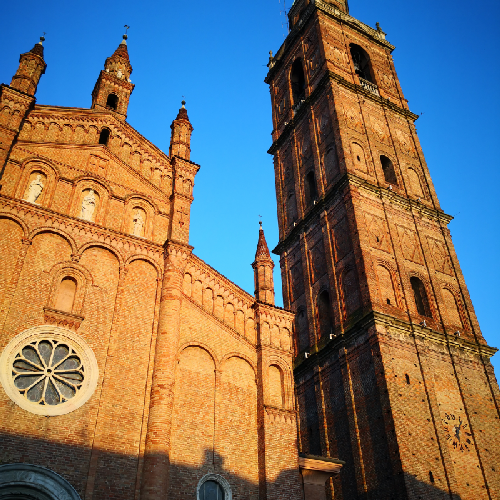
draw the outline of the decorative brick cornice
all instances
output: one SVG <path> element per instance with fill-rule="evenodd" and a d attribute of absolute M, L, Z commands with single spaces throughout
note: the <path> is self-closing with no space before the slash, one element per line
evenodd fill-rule
<path fill-rule="evenodd" d="M 123 134 L 131 141 L 146 147 L 145 153 L 157 156 L 156 161 L 161 162 L 170 163 L 169 156 L 143 136 L 127 122 L 119 119 L 110 111 L 97 109 L 62 107 L 47 105 L 40 105 L 36 104 L 27 119 L 37 118 L 49 121 L 53 121 L 59 119 L 66 121 L 85 121 L 88 123 L 94 123 L 99 126 L 105 125 L 109 126 L 112 125 Z"/>
<path fill-rule="evenodd" d="M 97 245 L 101 242 L 116 247 L 116 252 L 121 255 L 125 242 L 130 253 L 136 255 L 144 255 L 159 263 L 162 253 L 162 246 L 153 242 L 95 224 L 91 222 L 67 215 L 63 215 L 55 211 L 1 194 L 0 195 L 0 212 L 6 214 L 11 213 L 17 216 L 22 216 L 30 231 L 34 230 L 41 226 L 63 231 L 72 236 L 78 236 L 80 240 L 85 240 L 82 246 L 94 241 Z"/>
<path fill-rule="evenodd" d="M 73 314 L 61 311 L 47 307 L 43 309 L 44 311 L 44 317 L 45 323 L 49 324 L 53 324 L 61 327 L 65 327 L 73 330 L 77 330 L 84 319 L 83 316 Z"/>
<path fill-rule="evenodd" d="M 292 424 L 295 423 L 297 416 L 296 410 L 291 410 L 283 408 L 273 407 L 275 406 L 264 405 L 264 409 L 267 417 L 271 422 L 275 422 L 280 421 Z"/>
<path fill-rule="evenodd" d="M 329 208 L 334 200 L 344 194 L 345 189 L 352 186 L 372 193 L 378 197 L 397 205 L 404 210 L 409 211 L 418 212 L 420 216 L 424 217 L 430 220 L 437 221 L 446 225 L 454 218 L 442 211 L 431 208 L 422 203 L 412 199 L 407 198 L 388 189 L 377 186 L 359 177 L 352 173 L 348 172 L 341 177 L 314 206 L 296 226 L 291 231 L 272 251 L 275 255 L 280 255 L 294 244 L 299 239 L 301 234 L 309 230 L 321 213 Z"/>
<path fill-rule="evenodd" d="M 310 349 L 310 354 L 307 358 L 300 356 L 294 359 L 294 373 L 297 377 L 306 372 L 329 356 L 333 352 L 337 352 L 342 348 L 359 343 L 359 336 L 368 335 L 369 328 L 379 325 L 383 326 L 388 336 L 394 335 L 399 336 L 417 337 L 424 341 L 429 342 L 435 345 L 448 346 L 453 349 L 458 349 L 469 355 L 487 358 L 491 358 L 499 349 L 483 344 L 471 342 L 464 339 L 431 329 L 412 322 L 402 320 L 389 315 L 374 311 L 370 311 L 364 315 L 342 334 L 337 335 L 331 339 L 321 341 Z"/>

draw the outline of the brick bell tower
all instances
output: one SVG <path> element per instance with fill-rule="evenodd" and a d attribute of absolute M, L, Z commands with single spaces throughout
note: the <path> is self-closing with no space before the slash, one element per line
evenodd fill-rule
<path fill-rule="evenodd" d="M 285 308 L 295 311 L 295 375 L 301 452 L 339 458 L 347 463 L 331 485 L 328 494 L 336 499 L 500 499 L 500 393 L 489 358 L 497 351 L 487 345 L 481 333 L 447 226 L 451 219 L 440 207 L 416 132 L 416 115 L 410 111 L 399 84 L 391 54 L 394 49 L 377 23 L 376 30 L 349 16 L 347 2 L 340 0 L 296 0 L 289 13 L 290 33 L 274 58 L 271 54 L 266 82 L 270 87 L 273 115 L 273 144 L 270 151 L 274 158 L 280 240 L 274 252 L 280 255 Z"/>
<path fill-rule="evenodd" d="M 126 33 L 118 47 L 112 55 L 106 59 L 104 67 L 101 71 L 92 93 L 92 102 L 91 109 L 98 109 L 112 111 L 116 113 L 117 118 L 124 120 L 126 119 L 129 100 L 134 87 L 130 79 L 132 68 L 129 58 L 127 44 L 127 37 Z"/>

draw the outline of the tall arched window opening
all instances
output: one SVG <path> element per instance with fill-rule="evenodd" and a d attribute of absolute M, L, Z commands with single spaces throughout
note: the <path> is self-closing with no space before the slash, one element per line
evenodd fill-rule
<path fill-rule="evenodd" d="M 118 97 L 116 94 L 110 93 L 107 98 L 106 107 L 115 111 L 117 110 L 118 102 Z"/>
<path fill-rule="evenodd" d="M 305 99 L 305 79 L 301 59 L 296 59 L 292 65 L 291 72 L 291 81 L 292 93 L 293 105 L 295 106 L 300 103 L 301 100 Z"/>
<path fill-rule="evenodd" d="M 99 140 L 99 144 L 107 146 L 109 141 L 110 134 L 110 130 L 106 128 L 103 128 L 100 133 Z"/>
<path fill-rule="evenodd" d="M 424 284 L 418 277 L 413 277 L 409 280 L 412 287 L 415 302 L 418 314 L 428 317 L 432 317 L 431 314 L 427 295 Z"/>
<path fill-rule="evenodd" d="M 318 196 L 316 184 L 315 175 L 313 171 L 310 171 L 305 178 L 305 200 L 306 208 L 313 204 L 313 202 L 317 200 Z"/>
<path fill-rule="evenodd" d="M 199 500 L 225 500 L 225 494 L 224 490 L 221 485 L 217 481 L 209 480 L 204 482 L 199 491 Z"/>
<path fill-rule="evenodd" d="M 296 315 L 296 330 L 297 344 L 298 354 L 309 349 L 310 345 L 308 326 L 308 321 L 306 311 L 304 308 L 300 308 Z"/>
<path fill-rule="evenodd" d="M 322 338 L 333 333 L 333 320 L 331 312 L 329 292 L 325 290 L 318 296 L 317 303 L 317 319 L 319 331 L 319 336 Z"/>
<path fill-rule="evenodd" d="M 384 176 L 386 182 L 394 185 L 398 185 L 397 179 L 392 161 L 387 157 L 381 154 L 380 159 Z"/>
<path fill-rule="evenodd" d="M 374 83 L 371 74 L 370 64 L 370 60 L 368 54 L 359 45 L 351 44 L 350 48 L 352 59 L 354 64 L 355 72 L 359 77 L 371 83 Z"/>
<path fill-rule="evenodd" d="M 70 313 L 72 312 L 77 288 L 77 283 L 75 279 L 71 277 L 65 277 L 61 282 L 58 289 L 55 302 L 55 309 L 61 311 Z"/>

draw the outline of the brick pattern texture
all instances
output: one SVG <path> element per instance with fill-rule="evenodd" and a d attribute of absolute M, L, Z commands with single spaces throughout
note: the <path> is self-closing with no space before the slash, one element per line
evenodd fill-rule
<path fill-rule="evenodd" d="M 447 226 L 451 218 L 441 210 L 415 129 L 416 116 L 409 110 L 394 69 L 391 46 L 380 29 L 374 29 L 347 15 L 346 9 L 334 2 L 298 0 L 290 10 L 291 33 L 270 63 L 268 76 L 273 112 L 273 145 L 280 239 L 276 252 L 280 257 L 285 307 L 297 313 L 294 333 L 296 394 L 299 411 L 299 439 L 300 451 L 343 459 L 346 464 L 327 489 L 331 498 L 416 499 L 460 498 L 473 500 L 500 498 L 500 434 L 499 389 L 489 359 L 495 350 L 487 346 L 479 327 Z M 357 52 L 365 54 L 365 66 L 352 54 Z M 358 74 L 363 65 L 364 79 Z"/>

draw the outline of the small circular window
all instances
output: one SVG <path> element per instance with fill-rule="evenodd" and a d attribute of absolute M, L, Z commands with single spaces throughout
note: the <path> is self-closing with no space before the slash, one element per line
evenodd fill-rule
<path fill-rule="evenodd" d="M 15 337 L 4 350 L 0 359 L 0 380 L 9 397 L 22 408 L 33 413 L 50 416 L 65 414 L 77 409 L 89 399 L 97 386 L 98 370 L 94 354 L 79 335 L 63 328 L 52 326 L 43 326 L 30 329 Z"/>

